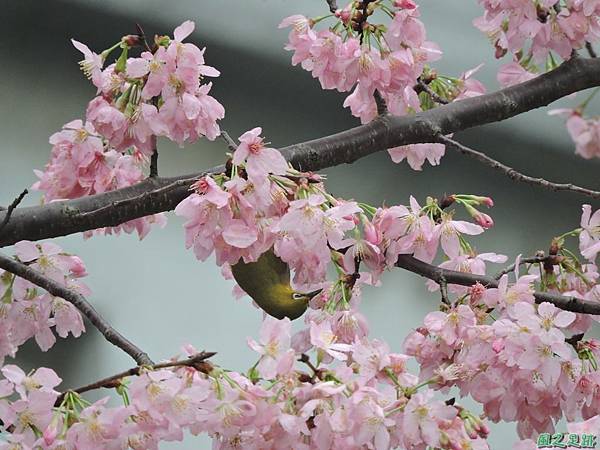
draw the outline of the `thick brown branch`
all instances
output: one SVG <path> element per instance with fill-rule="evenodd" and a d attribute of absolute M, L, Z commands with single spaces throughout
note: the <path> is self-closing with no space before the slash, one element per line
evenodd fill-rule
<path fill-rule="evenodd" d="M 297 169 L 303 171 L 314 171 L 345 163 L 351 163 L 374 152 L 402 145 L 430 142 L 441 134 L 446 135 L 472 127 L 503 120 L 545 105 L 574 92 L 600 85 L 600 59 L 575 58 L 563 64 L 559 68 L 528 81 L 490 94 L 458 101 L 410 116 L 401 117 L 384 115 L 367 124 L 332 135 L 281 149 L 283 156 Z M 187 185 L 173 185 L 181 180 L 198 178 L 201 174 L 170 178 L 152 178 L 130 187 L 70 201 L 54 202 L 40 207 L 18 208 L 0 238 L 0 246 L 10 245 L 22 239 L 35 240 L 66 235 L 102 227 L 115 226 L 133 219 L 173 209 L 182 200 L 189 194 Z M 223 172 L 223 166 L 219 166 L 204 172 Z M 102 214 L 84 215 L 104 207 Z M 0 221 L 5 217 L 6 212 L 0 212 Z M 158 190 L 157 194 L 145 195 Z M 169 189 L 159 190 L 171 185 Z"/>
<path fill-rule="evenodd" d="M 54 296 L 63 298 L 73 304 L 103 335 L 107 340 L 128 354 L 140 365 L 148 365 L 153 363 L 149 356 L 134 344 L 114 329 L 109 324 L 82 295 L 73 290 L 69 289 L 32 268 L 10 257 L 0 254 L 0 268 L 20 277 L 42 288 Z"/>
<path fill-rule="evenodd" d="M 15 208 L 20 204 L 24 197 L 28 194 L 28 190 L 24 189 L 19 195 L 19 196 L 15 198 L 11 204 L 6 208 L 3 220 L 0 224 L 0 235 L 2 234 L 2 230 L 5 228 L 9 221 Z"/>
<path fill-rule="evenodd" d="M 490 157 L 483 153 L 470 148 L 454 140 L 442 135 L 437 135 L 437 141 L 441 142 L 465 155 L 470 157 L 492 168 L 501 172 L 513 180 L 516 181 L 538 186 L 554 191 L 568 191 L 577 193 L 591 197 L 591 198 L 600 199 L 600 191 L 596 191 L 578 186 L 571 183 L 559 183 L 548 181 L 542 178 L 533 177 L 523 174 L 508 166 Z"/>
<path fill-rule="evenodd" d="M 444 281 L 449 284 L 455 284 L 465 286 L 472 286 L 478 282 L 487 288 L 494 288 L 498 287 L 498 282 L 494 277 L 483 275 L 478 275 L 445 269 L 426 263 L 417 259 L 410 255 L 399 255 L 396 266 L 434 281 L 439 284 Z M 552 293 L 535 291 L 534 296 L 537 303 L 549 302 L 561 309 L 574 312 L 595 315 L 600 315 L 600 303 L 596 303 L 570 296 L 565 296 Z"/>

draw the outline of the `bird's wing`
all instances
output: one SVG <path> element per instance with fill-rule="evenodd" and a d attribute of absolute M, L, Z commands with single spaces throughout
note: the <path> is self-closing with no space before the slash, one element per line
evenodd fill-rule
<path fill-rule="evenodd" d="M 259 260 L 264 258 L 265 262 L 268 266 L 271 272 L 276 275 L 278 282 L 286 285 L 290 285 L 290 269 L 287 263 L 283 261 L 274 253 L 273 249 L 271 249 L 260 256 Z"/>
<path fill-rule="evenodd" d="M 242 260 L 231 267 L 233 276 L 240 287 L 248 294 L 256 300 L 261 293 L 265 293 L 266 288 L 277 285 L 290 285 L 290 270 L 288 265 L 275 255 L 272 249 L 261 255 L 256 262 L 246 263 Z"/>

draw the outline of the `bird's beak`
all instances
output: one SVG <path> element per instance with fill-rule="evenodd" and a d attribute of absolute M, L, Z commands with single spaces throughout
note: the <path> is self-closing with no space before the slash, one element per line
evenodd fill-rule
<path fill-rule="evenodd" d="M 305 294 L 308 298 L 312 299 L 313 298 L 322 292 L 323 289 L 319 289 Z"/>

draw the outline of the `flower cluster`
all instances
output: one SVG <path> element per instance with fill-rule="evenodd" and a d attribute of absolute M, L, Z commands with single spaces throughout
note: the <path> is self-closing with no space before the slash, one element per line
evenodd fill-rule
<path fill-rule="evenodd" d="M 181 441 L 186 430 L 194 435 L 206 433 L 214 439 L 214 449 L 248 448 L 349 449 L 372 448 L 383 450 L 392 448 L 421 449 L 427 446 L 448 450 L 461 448 L 488 449 L 485 439 L 490 432 L 483 420 L 458 405 L 450 405 L 435 397 L 432 390 L 407 371 L 408 356 L 390 352 L 385 343 L 369 339 L 362 333 L 353 335 L 353 346 L 333 343 L 331 327 L 338 327 L 338 319 L 330 315 L 312 324 L 308 341 L 302 344 L 292 334 L 290 321 L 268 318 L 263 322 L 259 341 L 250 340 L 249 345 L 260 355 L 257 363 L 247 375 L 218 368 L 209 363 L 154 370 L 150 368 L 144 370 L 135 378 L 117 383 L 117 389 L 124 401 L 123 406 L 110 406 L 106 397 L 91 405 L 73 391 L 62 394 L 60 408 L 53 408 L 60 395 L 54 389 L 61 381 L 52 370 L 42 368 L 28 375 L 16 366 L 8 365 L 1 368 L 5 379 L 0 381 L 0 420 L 13 430 L 3 448 L 74 448 L 85 449 L 112 448 L 157 449 L 160 441 Z M 298 345 L 305 347 L 303 351 L 315 350 L 320 361 L 314 365 L 306 353 L 299 353 Z M 195 349 L 186 345 L 187 354 L 194 357 Z M 297 362 L 305 362 L 308 373 Z"/>
<path fill-rule="evenodd" d="M 576 109 L 558 109 L 550 111 L 549 114 L 554 115 L 562 115 L 566 116 L 566 127 L 568 132 L 576 147 L 575 153 L 586 159 L 600 158 L 600 117 L 584 117 L 583 110 L 591 98 L 591 95 L 585 103 Z"/>
<path fill-rule="evenodd" d="M 588 42 L 597 41 L 600 36 L 600 3 L 596 0 L 587 1 L 573 0 L 562 1 L 556 0 L 535 1 L 527 0 L 516 2 L 508 0 L 478 0 L 485 10 L 484 15 L 474 20 L 474 25 L 489 37 L 496 50 L 496 57 L 500 58 L 510 51 L 516 61 L 501 71 L 500 79 L 510 72 L 524 81 L 533 72 L 540 72 L 536 64 L 543 63 L 549 68 L 555 67 L 556 63 L 552 53 L 565 60 L 570 58 L 573 51 L 580 49 Z"/>
<path fill-rule="evenodd" d="M 80 313 L 72 304 L 61 298 L 52 296 L 28 281 L 0 269 L 0 363 L 7 356 L 14 356 L 19 346 L 33 337 L 42 351 L 46 351 L 55 344 L 56 339 L 52 329 L 61 337 L 66 338 L 70 333 L 77 338 L 85 329 Z M 38 244 L 28 241 L 19 241 L 14 247 L 17 259 L 49 278 L 83 294 L 89 293 L 88 287 L 79 280 L 87 274 L 83 262 L 76 256 L 65 253 L 57 245 L 50 242 Z"/>
<path fill-rule="evenodd" d="M 593 262 L 600 251 L 600 210 L 596 210 L 592 215 L 592 209 L 590 205 L 583 205 L 582 210 L 583 210 L 581 220 L 581 231 L 579 237 L 580 244 L 579 246 L 581 254 L 590 261 Z"/>
<path fill-rule="evenodd" d="M 224 108 L 210 95 L 211 83 L 201 84 L 204 77 L 215 77 L 220 74 L 217 70 L 204 64 L 204 51 L 193 44 L 182 41 L 194 31 L 194 22 L 186 21 L 174 30 L 174 39 L 164 36 L 155 38 L 154 48 L 150 48 L 146 42 L 140 42 L 140 36 L 127 36 L 116 46 L 97 56 L 83 44 L 73 40 L 74 45 L 85 55 L 81 67 L 98 89 L 99 95 L 89 103 L 86 114 L 87 118 L 107 140 L 110 146 L 119 151 L 125 151 L 132 147 L 149 156 L 153 151 L 152 136 L 165 136 L 181 145 L 187 142 L 193 142 L 203 135 L 212 140 L 221 134 L 216 120 L 224 118 Z M 122 47 L 122 53 L 116 62 L 102 69 L 105 58 L 116 47 Z M 148 48 L 138 58 L 127 58 L 131 43 L 138 45 L 144 45 Z"/>
<path fill-rule="evenodd" d="M 376 92 L 381 96 L 391 114 L 398 115 L 411 114 L 434 106 L 431 96 L 418 85 L 423 82 L 432 90 L 449 101 L 483 93 L 485 89 L 480 83 L 470 77 L 474 71 L 468 72 L 457 78 L 439 77 L 426 65 L 440 58 L 441 52 L 436 44 L 426 40 L 426 32 L 417 5 L 412 1 L 393 1 L 391 8 L 383 2 L 354 1 L 335 12 L 336 23 L 329 28 L 318 31 L 315 26 L 328 16 L 312 19 L 299 15 L 291 16 L 283 20 L 279 27 L 292 27 L 286 49 L 293 51 L 292 65 L 299 64 L 319 80 L 323 89 L 335 89 L 341 92 L 354 91 L 345 99 L 344 106 L 349 107 L 353 115 L 360 118 L 364 124 L 377 117 Z M 444 153 L 444 144 L 418 144 L 399 147 L 390 151 L 393 161 L 398 163 L 406 158 L 412 169 L 420 170 L 425 160 L 436 166 Z M 370 23 L 378 9 L 390 18 L 390 24 L 378 24 Z"/>
<path fill-rule="evenodd" d="M 64 125 L 63 129 L 50 137 L 50 142 L 53 146 L 50 160 L 43 171 L 34 171 L 40 180 L 33 185 L 33 189 L 43 191 L 45 201 L 72 199 L 105 192 L 133 185 L 144 179 L 143 166 L 148 160 L 139 150 L 133 149 L 129 152 L 123 153 L 107 147 L 91 123 L 84 123 L 80 120 L 74 120 Z M 114 234 L 123 231 L 130 233 L 135 230 L 142 239 L 149 231 L 152 224 L 156 223 L 163 227 L 166 223 L 166 217 L 162 213 L 128 221 L 118 226 L 96 230 L 97 233 Z M 84 236 L 89 237 L 94 232 L 86 232 Z"/>
<path fill-rule="evenodd" d="M 239 146 L 233 155 L 230 173 L 202 177 L 193 187 L 194 192 L 176 207 L 176 214 L 185 217 L 186 247 L 192 247 L 198 259 L 203 260 L 215 252 L 218 265 L 235 264 L 242 258 L 245 262 L 256 261 L 261 254 L 273 247 L 276 254 L 294 270 L 296 285 L 311 286 L 325 281 L 327 270 L 333 259 L 336 266 L 346 274 L 356 273 L 361 263 L 366 267 L 370 279 L 375 282 L 386 268 L 393 267 L 399 254 L 411 254 L 427 263 L 433 261 L 440 245 L 452 264 L 463 258 L 476 256 L 463 236 L 480 234 L 494 224 L 490 217 L 476 209 L 477 205 L 493 205 L 490 198 L 470 195 L 453 195 L 445 200 L 448 206 L 453 203 L 464 207 L 477 223 L 456 220 L 431 198 L 424 207 L 411 197 L 410 208 L 402 205 L 380 208 L 335 198 L 326 192 L 320 176 L 310 173 L 299 173 L 288 167 L 279 151 L 265 146 L 260 135 L 260 127 L 241 135 Z"/>
<path fill-rule="evenodd" d="M 201 84 L 205 76 L 219 76 L 218 70 L 204 64 L 204 51 L 193 44 L 181 42 L 194 31 L 194 22 L 187 21 L 175 29 L 174 38 L 158 36 L 152 49 L 142 36 L 126 36 L 119 43 L 98 55 L 81 43 L 73 41 L 74 46 L 83 53 L 85 58 L 80 64 L 82 69 L 98 89 L 98 95 L 89 103 L 86 113 L 86 122 L 75 120 L 64 125 L 62 130 L 51 136 L 52 151 L 50 160 L 43 171 L 36 171 L 39 181 L 32 187 L 43 192 L 45 201 L 72 199 L 131 186 L 143 180 L 150 157 L 156 149 L 156 136 L 164 136 L 182 145 L 186 142 L 193 142 L 203 135 L 212 140 L 221 134 L 217 121 L 224 117 L 224 109 L 209 93 L 212 84 Z M 141 240 L 149 232 L 152 224 L 166 225 L 165 214 L 156 214 L 126 222 L 118 226 L 99 229 L 97 233 L 105 234 L 132 233 L 136 230 Z M 123 50 L 115 63 L 103 68 L 106 59 L 117 47 Z M 129 49 L 143 45 L 148 49 L 138 58 L 128 58 Z M 87 232 L 84 236 L 89 237 L 94 232 Z"/>

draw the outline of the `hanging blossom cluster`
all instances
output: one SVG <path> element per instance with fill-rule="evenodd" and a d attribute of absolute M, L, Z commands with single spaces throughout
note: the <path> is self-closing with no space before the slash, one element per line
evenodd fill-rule
<path fill-rule="evenodd" d="M 6 356 L 14 357 L 19 347 L 31 338 L 34 338 L 40 349 L 45 352 L 54 345 L 56 338 L 52 329 L 62 338 L 66 338 L 69 333 L 78 338 L 85 329 L 80 313 L 72 304 L 61 298 L 52 296 L 28 281 L 0 269 L 0 364 Z M 55 244 L 48 242 L 38 244 L 28 241 L 19 241 L 14 247 L 17 259 L 51 279 L 84 295 L 89 294 L 89 289 L 80 279 L 87 275 L 84 264 L 79 257 L 65 253 Z"/>
<path fill-rule="evenodd" d="M 335 198 L 326 192 L 321 176 L 311 173 L 300 173 L 289 167 L 283 157 L 277 150 L 267 147 L 260 136 L 261 128 L 255 128 L 240 136 L 240 144 L 232 156 L 229 173 L 203 177 L 193 185 L 194 192 L 176 207 L 175 213 L 185 218 L 186 247 L 192 248 L 198 260 L 206 260 L 214 251 L 218 265 L 233 265 L 241 259 L 246 262 L 256 261 L 260 255 L 272 247 L 277 255 L 292 268 L 295 274 L 294 281 L 299 286 L 314 286 L 325 281 L 328 268 L 332 262 L 332 249 L 336 268 L 347 274 L 354 274 L 356 260 L 360 260 L 369 273 L 364 273 L 374 284 L 385 269 L 393 267 L 399 254 L 411 254 L 424 261 L 432 263 L 440 246 L 449 260 L 457 264 L 465 258 L 477 258 L 474 252 L 463 236 L 480 234 L 493 225 L 492 219 L 475 207 L 479 205 L 493 206 L 491 198 L 471 195 L 455 195 L 445 198 L 446 206 L 456 204 L 464 207 L 476 223 L 456 220 L 431 197 L 423 207 L 411 196 L 410 206 L 400 205 L 382 208 L 377 208 L 361 203 Z"/>
<path fill-rule="evenodd" d="M 574 109 L 556 109 L 549 112 L 550 115 L 560 115 L 566 117 L 566 127 L 569 134 L 575 145 L 575 153 L 586 159 L 600 158 L 600 117 L 586 117 L 584 114 L 585 109 L 598 90 L 594 90 L 587 100 Z"/>
<path fill-rule="evenodd" d="M 426 40 L 426 32 L 417 5 L 411 0 L 403 0 L 372 2 L 364 1 L 353 1 L 333 15 L 336 23 L 327 29 L 317 30 L 317 25 L 333 16 L 325 16 L 311 19 L 301 15 L 291 16 L 283 20 L 280 27 L 292 27 L 286 49 L 294 52 L 292 59 L 293 66 L 299 64 L 319 80 L 323 89 L 335 89 L 341 92 L 354 91 L 345 99 L 344 106 L 349 107 L 353 115 L 360 118 L 362 123 L 367 123 L 377 117 L 376 92 L 383 98 L 390 113 L 396 115 L 410 114 L 435 106 L 432 97 L 418 85 L 421 81 L 437 94 L 449 101 L 481 94 L 486 90 L 482 84 L 472 78 L 474 71 L 467 72 L 458 78 L 440 77 L 427 65 L 441 57 L 441 52 L 437 44 Z M 394 162 L 400 162 L 405 159 L 414 170 L 420 170 L 426 159 L 433 165 L 437 165 L 444 153 L 444 144 L 416 144 L 389 149 Z M 374 24 L 371 19 L 379 13 L 389 18 L 389 24 Z"/>
<path fill-rule="evenodd" d="M 40 180 L 33 185 L 33 189 L 44 192 L 44 200 L 48 202 L 58 200 L 79 198 L 83 196 L 91 195 L 131 186 L 144 180 L 144 167 L 147 163 L 147 158 L 138 150 L 134 148 L 131 152 L 121 153 L 107 146 L 102 136 L 98 133 L 90 122 L 83 123 L 80 119 L 64 125 L 62 130 L 52 135 L 49 142 L 53 145 L 50 161 L 44 171 L 34 171 Z M 141 239 L 147 235 L 154 223 L 162 227 L 166 224 L 166 216 L 161 213 L 125 222 L 119 226 L 95 230 L 96 233 L 109 234 L 118 234 L 122 231 L 129 233 L 136 231 Z M 84 232 L 84 237 L 91 237 L 94 231 Z"/>
<path fill-rule="evenodd" d="M 204 136 L 213 141 L 220 133 L 218 120 L 224 118 L 224 107 L 209 94 L 211 83 L 202 83 L 205 77 L 219 76 L 218 70 L 204 64 L 204 51 L 193 44 L 182 41 L 194 31 L 194 22 L 187 21 L 175 29 L 173 39 L 166 36 L 156 36 L 152 48 L 142 37 L 134 35 L 125 36 L 119 43 L 97 55 L 81 42 L 73 41 L 74 46 L 83 53 L 85 58 L 79 65 L 98 90 L 97 95 L 87 106 L 86 121 L 75 120 L 64 125 L 62 130 L 51 136 L 52 151 L 50 160 L 43 171 L 36 171 L 39 181 L 32 187 L 43 192 L 45 201 L 72 199 L 130 186 L 142 181 L 150 158 L 156 148 L 156 136 L 163 136 L 180 144 L 191 143 Z M 119 226 L 95 231 L 107 234 L 137 231 L 141 239 L 149 232 L 152 224 L 165 225 L 167 219 L 162 213 L 126 222 Z M 116 62 L 104 67 L 105 61 L 112 52 L 120 48 L 121 52 Z M 130 50 L 140 46 L 147 48 L 139 57 L 129 57 Z"/>
<path fill-rule="evenodd" d="M 514 1 L 478 0 L 485 10 L 484 15 L 474 20 L 474 25 L 488 36 L 495 48 L 495 58 L 500 58 L 509 53 L 514 60 L 500 69 L 498 76 L 500 83 L 505 86 L 514 84 L 533 78 L 539 73 L 557 66 L 557 59 L 554 55 L 565 60 L 569 59 L 573 51 L 583 48 L 587 42 L 596 42 L 600 37 L 600 3 L 596 0 L 569 0 L 565 1 L 553 0 L 538 1 L 534 0 Z"/>
<path fill-rule="evenodd" d="M 441 311 L 429 313 L 420 326 L 405 339 L 405 353 L 416 358 L 420 366 L 420 380 L 452 367 L 456 378 L 442 387 L 457 387 L 462 397 L 468 395 L 483 405 L 485 416 L 492 421 L 516 421 L 519 434 L 522 438 L 535 438 L 539 433 L 552 433 L 557 422 L 564 417 L 570 422 L 569 430 L 580 430 L 585 426 L 576 422 L 584 419 L 588 424 L 597 423 L 600 410 L 597 394 L 600 390 L 600 373 L 597 362 L 600 355 L 599 342 L 595 339 L 582 339 L 592 322 L 591 316 L 563 311 L 548 302 L 535 306 L 534 289 L 600 302 L 599 275 L 595 261 L 600 250 L 600 210 L 593 213 L 590 205 L 583 205 L 581 227 L 554 239 L 550 249 L 550 256 L 544 263 L 531 265 L 527 273 L 519 275 L 520 259 L 515 262 L 515 282 L 510 284 L 508 273 L 501 277 L 497 288 L 487 288 L 478 284 L 469 288 L 457 287 L 458 300 L 444 305 Z M 579 236 L 579 251 L 587 261 L 581 262 L 564 244 L 568 236 Z M 534 441 L 528 439 L 516 445 L 514 449 L 529 449 Z M 598 428 L 587 428 L 595 433 Z"/>
<path fill-rule="evenodd" d="M 0 448 L 41 449 L 74 448 L 85 450 L 104 448 L 157 449 L 160 441 L 181 441 L 185 430 L 193 435 L 205 433 L 212 437 L 214 449 L 250 448 L 255 449 L 353 449 L 372 448 L 380 450 L 391 448 L 424 449 L 428 446 L 443 449 L 488 449 L 485 439 L 489 431 L 484 421 L 461 406 L 434 398 L 433 391 L 406 370 L 408 356 L 389 352 L 385 343 L 363 337 L 348 351 L 349 345 L 333 343 L 325 322 L 311 330 L 310 348 L 330 362 L 313 365 L 306 354 L 297 350 L 289 319 L 281 320 L 267 318 L 262 326 L 259 341 L 250 340 L 249 345 L 260 354 L 257 363 L 248 374 L 227 371 L 207 363 L 198 366 L 142 371 L 137 377 L 117 383 L 117 390 L 123 399 L 123 406 L 110 406 L 107 397 L 91 404 L 77 394 L 69 391 L 62 395 L 54 389 L 61 381 L 51 369 L 41 368 L 27 375 L 15 365 L 6 365 L 1 370 L 4 377 L 0 382 L 0 419 L 12 431 Z M 439 374 L 432 383 L 447 378 L 449 374 Z M 304 361 L 309 366 L 300 368 L 297 359 Z M 192 355 L 195 351 L 190 345 L 185 350 Z"/>

